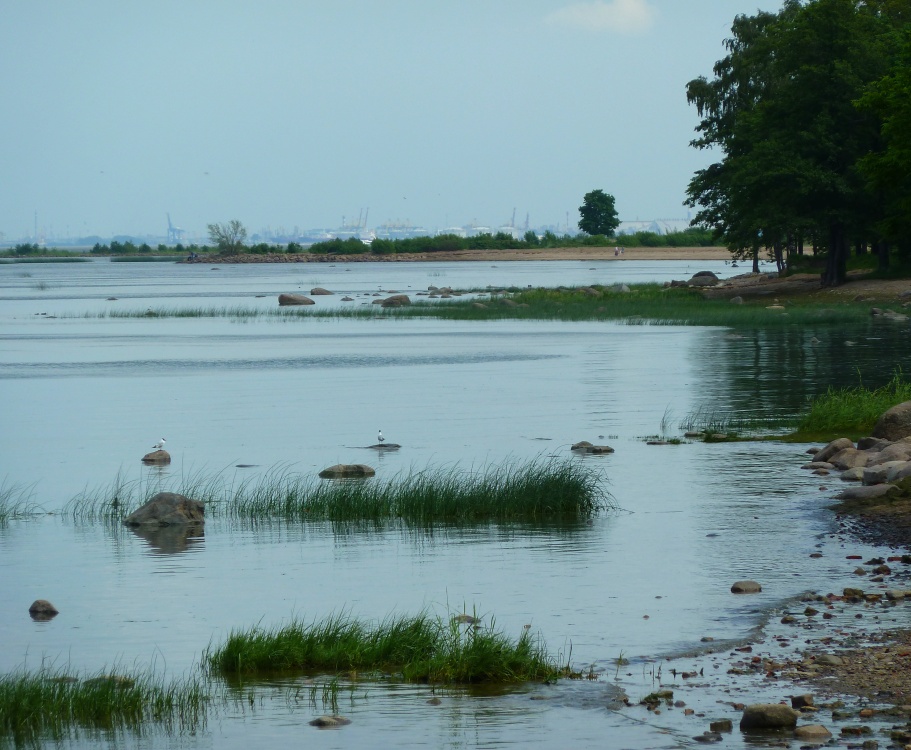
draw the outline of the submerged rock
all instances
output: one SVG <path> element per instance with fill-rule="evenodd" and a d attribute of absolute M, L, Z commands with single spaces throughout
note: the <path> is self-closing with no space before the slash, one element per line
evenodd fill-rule
<path fill-rule="evenodd" d="M 572 445 L 570 450 L 577 452 L 595 455 L 601 455 L 613 453 L 615 451 L 612 447 L 605 445 L 594 445 L 587 441 L 581 441 Z"/>
<path fill-rule="evenodd" d="M 283 293 L 279 295 L 278 300 L 280 306 L 290 306 L 313 305 L 315 304 L 314 300 L 300 294 Z"/>
<path fill-rule="evenodd" d="M 794 734 L 795 738 L 803 740 L 814 740 L 822 742 L 826 742 L 832 735 L 830 731 L 822 725 L 804 725 L 795 728 Z"/>
<path fill-rule="evenodd" d="M 761 584 L 755 581 L 750 580 L 736 581 L 731 587 L 731 592 L 736 594 L 753 593 L 758 593 L 762 591 Z"/>
<path fill-rule="evenodd" d="M 375 471 L 371 466 L 360 464 L 338 464 L 322 470 L 318 477 L 327 479 L 342 478 L 365 478 L 375 476 Z"/>
<path fill-rule="evenodd" d="M 797 722 L 798 713 L 788 706 L 781 704 L 755 704 L 746 706 L 740 722 L 740 730 L 749 730 L 778 729 L 794 728 Z"/>
<path fill-rule="evenodd" d="M 323 729 L 328 728 L 338 728 L 350 724 L 351 720 L 345 717 L 338 715 L 325 715 L 316 718 L 307 723 L 312 726 Z"/>
<path fill-rule="evenodd" d="M 152 497 L 148 502 L 125 518 L 123 522 L 125 526 L 163 526 L 204 523 L 204 504 L 176 493 L 162 492 Z"/>
<path fill-rule="evenodd" d="M 60 613 L 51 602 L 42 598 L 33 602 L 29 609 L 29 613 L 32 619 L 36 621 L 48 621 Z"/>

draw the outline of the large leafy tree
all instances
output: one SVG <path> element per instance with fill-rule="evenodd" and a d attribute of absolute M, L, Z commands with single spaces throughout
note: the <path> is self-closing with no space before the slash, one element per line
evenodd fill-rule
<path fill-rule="evenodd" d="M 720 151 L 722 160 L 695 174 L 687 189 L 687 204 L 697 208 L 696 223 L 712 227 L 737 255 L 751 254 L 756 267 L 760 247 L 774 248 L 778 253 L 806 235 L 821 239 L 827 250 L 824 285 L 844 282 L 849 243 L 868 239 L 877 204 L 857 166 L 862 158 L 880 148 L 879 114 L 855 106 L 868 87 L 887 72 L 889 63 L 888 29 L 894 25 L 894 18 L 887 10 L 896 0 L 786 0 L 780 13 L 737 17 L 726 45 L 728 55 L 714 66 L 714 80 L 699 78 L 687 84 L 687 95 L 702 117 L 692 146 Z"/>
<path fill-rule="evenodd" d="M 228 254 L 237 254 L 243 251 L 244 243 L 247 237 L 247 230 L 239 220 L 232 220 L 225 223 L 215 223 L 207 225 L 210 242 L 217 247 L 222 252 Z"/>
<path fill-rule="evenodd" d="M 590 235 L 600 235 L 613 236 L 620 222 L 615 207 L 615 199 L 613 195 L 607 194 L 602 190 L 597 189 L 585 194 L 582 205 L 579 209 L 581 219 L 577 223 L 580 230 Z"/>

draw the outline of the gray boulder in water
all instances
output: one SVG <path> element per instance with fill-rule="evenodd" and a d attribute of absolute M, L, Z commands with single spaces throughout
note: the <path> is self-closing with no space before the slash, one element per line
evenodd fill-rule
<path fill-rule="evenodd" d="M 125 518 L 123 522 L 125 526 L 165 526 L 189 524 L 204 524 L 204 504 L 176 493 L 162 492 L 152 497 L 148 502 Z"/>
<path fill-rule="evenodd" d="M 328 479 L 343 478 L 363 478 L 375 476 L 375 471 L 372 467 L 362 464 L 338 464 L 322 470 L 319 474 L 320 478 Z"/>

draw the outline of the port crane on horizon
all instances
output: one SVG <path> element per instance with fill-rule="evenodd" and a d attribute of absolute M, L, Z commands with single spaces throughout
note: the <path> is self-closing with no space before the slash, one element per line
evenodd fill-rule
<path fill-rule="evenodd" d="M 170 214 L 166 213 L 168 225 L 167 238 L 168 243 L 177 243 L 181 242 L 185 234 L 185 230 L 174 226 L 170 218 Z"/>

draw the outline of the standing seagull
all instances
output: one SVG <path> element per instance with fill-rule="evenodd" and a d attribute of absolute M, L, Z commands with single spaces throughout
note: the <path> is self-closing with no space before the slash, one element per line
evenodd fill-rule
<path fill-rule="evenodd" d="M 165 438 L 161 438 L 159 442 L 154 445 L 153 448 L 155 450 L 163 450 L 164 446 L 166 442 Z"/>
<path fill-rule="evenodd" d="M 380 429 L 378 432 L 378 439 L 379 443 L 384 443 L 385 439 Z"/>

